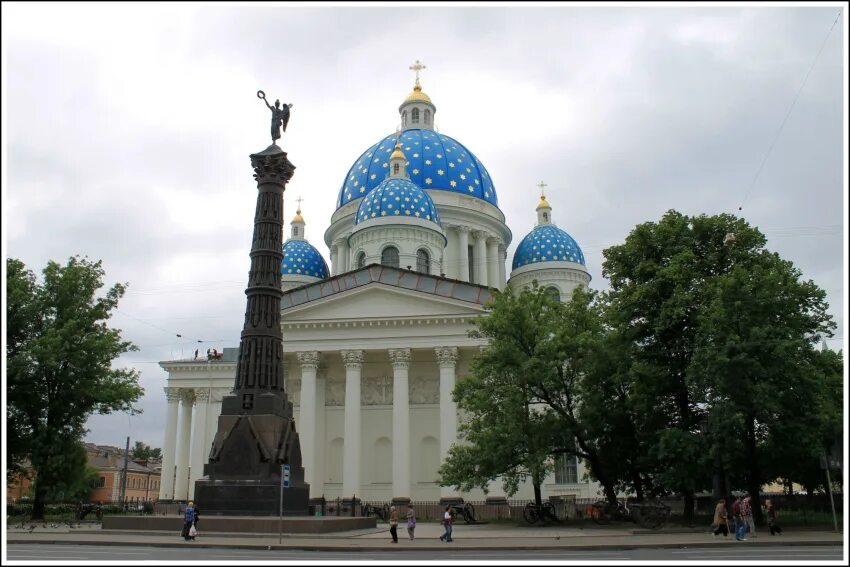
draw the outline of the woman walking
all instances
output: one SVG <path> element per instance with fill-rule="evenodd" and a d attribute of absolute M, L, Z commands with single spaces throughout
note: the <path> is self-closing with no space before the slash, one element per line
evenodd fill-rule
<path fill-rule="evenodd" d="M 416 520 L 414 511 L 412 503 L 409 502 L 407 512 L 407 529 L 410 540 L 414 540 L 414 532 L 416 525 Z"/>
<path fill-rule="evenodd" d="M 440 541 L 452 542 L 452 512 L 451 505 L 448 505 L 443 516 L 444 534 L 440 536 Z"/>
<path fill-rule="evenodd" d="M 392 543 L 398 543 L 397 531 L 398 521 L 398 512 L 395 506 L 390 506 L 390 516 L 389 520 L 390 528 L 390 532 L 392 539 Z"/>
<path fill-rule="evenodd" d="M 722 533 L 724 537 L 728 536 L 726 501 L 721 498 L 717 502 L 714 514 L 713 524 L 717 526 L 713 533 L 715 537 L 719 534 Z"/>
<path fill-rule="evenodd" d="M 772 502 L 769 498 L 765 502 L 766 509 L 768 517 L 768 526 L 770 531 L 770 535 L 781 534 L 782 530 L 776 522 L 776 511 Z"/>

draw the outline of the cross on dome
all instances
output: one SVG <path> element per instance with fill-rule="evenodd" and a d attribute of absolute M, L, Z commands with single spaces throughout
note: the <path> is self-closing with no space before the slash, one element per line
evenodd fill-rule
<path fill-rule="evenodd" d="M 303 198 L 299 196 L 300 197 L 296 198 L 297 206 L 297 213 L 300 213 L 301 209 L 301 203 L 303 200 Z"/>
<path fill-rule="evenodd" d="M 422 70 L 427 67 L 418 60 L 416 60 L 414 64 L 409 67 L 409 69 L 414 71 L 416 75 L 415 80 L 415 86 L 420 86 L 419 78 L 419 74 L 420 70 Z"/>
<path fill-rule="evenodd" d="M 541 196 L 544 197 L 545 197 L 545 187 L 549 185 L 545 184 L 543 181 L 539 181 L 541 182 L 537 185 L 541 190 Z"/>

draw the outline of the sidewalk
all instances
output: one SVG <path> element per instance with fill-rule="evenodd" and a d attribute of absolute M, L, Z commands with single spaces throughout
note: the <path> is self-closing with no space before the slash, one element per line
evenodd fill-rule
<path fill-rule="evenodd" d="M 277 535 L 259 534 L 240 534 L 236 535 L 206 534 L 201 530 L 197 540 L 186 542 L 176 533 L 150 532 L 138 533 L 115 530 L 104 531 L 96 527 L 75 529 L 38 527 L 32 531 L 9 528 L 6 533 L 7 544 L 34 543 L 88 544 L 110 546 L 202 547 L 213 548 L 347 551 L 464 549 L 471 550 L 511 549 L 518 550 L 581 550 L 655 548 L 705 547 L 726 546 L 843 545 L 843 534 L 830 531 L 786 531 L 780 536 L 770 536 L 767 530 L 739 543 L 733 537 L 713 536 L 707 530 L 701 533 L 671 533 L 662 531 L 649 534 L 622 528 L 588 529 L 552 526 L 538 529 L 500 525 L 456 525 L 453 533 L 454 541 L 449 544 L 439 541 L 443 528 L 435 523 L 420 523 L 416 529 L 416 540 L 407 539 L 406 529 L 399 528 L 399 544 L 391 543 L 387 525 L 381 523 L 376 530 L 361 530 L 320 535 L 284 534 L 279 545 Z"/>

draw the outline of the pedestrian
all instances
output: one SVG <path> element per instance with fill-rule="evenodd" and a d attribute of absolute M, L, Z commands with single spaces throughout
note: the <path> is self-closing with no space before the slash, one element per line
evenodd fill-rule
<path fill-rule="evenodd" d="M 735 527 L 735 532 L 736 540 L 741 541 L 746 541 L 746 524 L 744 521 L 742 514 L 742 497 L 738 496 L 733 504 L 733 512 Z"/>
<path fill-rule="evenodd" d="M 414 532 L 416 525 L 416 521 L 413 504 L 408 502 L 407 511 L 407 529 L 410 540 L 414 540 Z"/>
<path fill-rule="evenodd" d="M 197 360 L 199 352 L 199 350 L 197 349 L 195 349 L 194 354 L 194 359 Z"/>
<path fill-rule="evenodd" d="M 752 506 L 752 497 L 748 494 L 744 499 L 741 506 L 742 516 L 747 527 L 747 532 L 749 532 L 750 536 L 754 538 L 756 537 Z"/>
<path fill-rule="evenodd" d="M 194 506 L 193 519 L 193 523 L 192 528 L 190 528 L 191 539 L 194 540 L 197 534 L 197 527 L 199 520 L 199 508 L 196 503 Z"/>
<path fill-rule="evenodd" d="M 390 528 L 390 532 L 392 539 L 392 543 L 398 543 L 397 531 L 398 521 L 398 512 L 395 506 L 390 506 L 390 516 L 389 520 Z"/>
<path fill-rule="evenodd" d="M 444 513 L 443 518 L 444 534 L 440 536 L 440 541 L 452 542 L 452 509 L 451 505 L 448 505 Z"/>
<path fill-rule="evenodd" d="M 721 533 L 722 533 L 724 537 L 728 536 L 727 516 L 726 503 L 725 499 L 721 498 L 717 502 L 714 514 L 713 525 L 716 525 L 716 529 L 713 532 L 714 537 Z"/>
<path fill-rule="evenodd" d="M 212 349 L 210 348 L 208 348 L 207 353 L 207 358 L 209 361 L 212 357 L 211 356 Z"/>
<path fill-rule="evenodd" d="M 770 535 L 778 535 L 782 533 L 782 529 L 778 525 L 776 522 L 776 511 L 771 499 L 767 499 L 765 502 L 765 505 L 768 518 L 768 526 L 770 531 Z"/>
<path fill-rule="evenodd" d="M 194 526 L 195 517 L 194 510 L 194 503 L 190 501 L 184 511 L 184 525 L 181 534 L 185 541 L 191 540 L 190 531 Z"/>

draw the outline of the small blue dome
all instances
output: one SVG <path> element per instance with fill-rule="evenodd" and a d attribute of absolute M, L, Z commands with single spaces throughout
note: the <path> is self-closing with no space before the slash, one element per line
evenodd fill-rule
<path fill-rule="evenodd" d="M 409 164 L 406 168 L 407 173 L 415 184 L 424 189 L 436 189 L 454 192 L 478 198 L 498 206 L 497 196 L 489 174 L 480 161 L 464 146 L 452 138 L 431 130 L 419 129 L 409 129 L 402 132 L 400 139 L 401 147 Z M 366 150 L 349 170 L 338 196 L 337 209 L 350 201 L 366 195 L 386 178 L 389 168 L 389 158 L 395 146 L 397 134 L 393 133 Z"/>
<path fill-rule="evenodd" d="M 305 240 L 300 240 L 290 239 L 283 246 L 283 258 L 281 266 L 281 274 L 285 276 L 290 274 L 311 276 L 321 279 L 325 279 L 329 277 L 329 272 L 325 260 L 315 248 Z"/>
<path fill-rule="evenodd" d="M 568 261 L 585 265 L 585 260 L 582 252 L 576 241 L 565 231 L 553 225 L 541 225 L 534 228 L 519 244 L 513 257 L 512 270 L 533 263 L 555 261 Z"/>
<path fill-rule="evenodd" d="M 358 207 L 355 217 L 354 225 L 372 218 L 395 216 L 404 216 L 431 221 L 439 225 L 440 221 L 436 206 L 430 196 L 408 179 L 398 177 L 386 179 L 367 194 Z"/>

